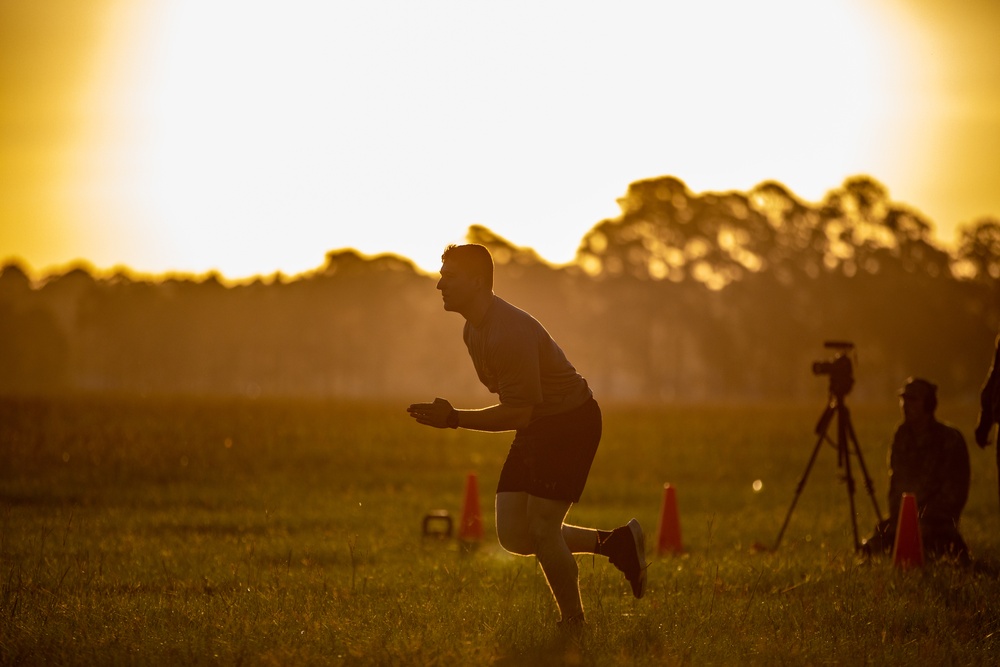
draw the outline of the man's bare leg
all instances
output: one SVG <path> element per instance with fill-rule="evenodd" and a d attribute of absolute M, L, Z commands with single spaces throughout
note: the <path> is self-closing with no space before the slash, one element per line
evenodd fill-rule
<path fill-rule="evenodd" d="M 570 551 L 575 554 L 593 554 L 598 553 L 597 547 L 598 541 L 598 530 L 564 523 L 562 527 L 562 531 L 563 537 Z"/>
<path fill-rule="evenodd" d="M 579 586 L 579 572 L 577 563 L 563 536 L 563 522 L 572 504 L 568 501 L 544 499 L 529 495 L 527 505 L 528 530 L 535 548 L 535 553 L 559 608 L 563 619 L 583 616 L 582 601 Z"/>
<path fill-rule="evenodd" d="M 609 557 L 626 575 L 637 598 L 642 596 L 645 583 L 645 560 L 636 554 L 641 553 L 641 543 L 634 542 L 632 523 L 638 530 L 638 525 L 633 519 L 627 526 L 604 532 L 604 540 L 617 533 L 616 544 L 611 541 L 603 541 L 603 547 L 598 543 L 601 532 L 595 529 L 565 524 L 564 520 L 571 506 L 571 502 L 548 500 L 532 496 L 524 492 L 501 492 L 496 495 L 496 524 L 499 541 L 504 549 L 514 554 L 537 557 L 564 618 L 583 612 L 579 589 L 579 570 L 573 554 L 600 554 Z M 618 556 L 608 549 L 617 545 Z M 560 540 L 555 537 L 557 527 Z"/>
<path fill-rule="evenodd" d="M 496 524 L 500 543 L 507 551 L 519 555 L 535 555 L 530 535 L 527 529 L 527 506 L 529 495 L 525 493 L 509 492 L 500 492 L 496 498 Z M 596 529 L 562 523 L 562 535 L 572 554 L 598 554 L 597 547 L 598 533 Z"/>
<path fill-rule="evenodd" d="M 496 498 L 496 521 L 498 537 L 502 547 L 513 554 L 535 556 L 541 566 L 561 614 L 564 619 L 582 615 L 583 611 L 579 588 L 579 575 L 577 563 L 563 536 L 563 521 L 571 505 L 569 501 L 560 501 L 538 498 L 523 492 L 500 492 Z M 592 553 L 596 540 L 596 533 L 587 553 Z"/>

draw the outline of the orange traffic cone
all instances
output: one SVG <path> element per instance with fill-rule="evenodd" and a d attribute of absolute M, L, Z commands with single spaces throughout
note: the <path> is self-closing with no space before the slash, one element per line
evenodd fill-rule
<path fill-rule="evenodd" d="M 661 512 L 657 554 L 662 555 L 666 553 L 679 553 L 683 552 L 675 489 L 671 484 L 667 483 L 664 487 L 664 494 Z"/>
<path fill-rule="evenodd" d="M 924 562 L 922 540 L 917 509 L 916 496 L 910 493 L 903 493 L 901 506 L 896 531 L 893 553 L 893 565 L 899 568 L 906 569 L 922 566 Z"/>
<path fill-rule="evenodd" d="M 480 541 L 483 537 L 483 527 L 479 501 L 477 477 L 475 473 L 469 473 L 466 482 L 464 506 L 458 533 L 458 538 L 463 541 Z"/>

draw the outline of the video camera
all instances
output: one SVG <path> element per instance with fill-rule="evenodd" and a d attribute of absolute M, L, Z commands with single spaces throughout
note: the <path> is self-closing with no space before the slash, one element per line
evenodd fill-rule
<path fill-rule="evenodd" d="M 825 341 L 824 348 L 837 350 L 835 356 L 829 360 L 812 362 L 812 371 L 814 375 L 830 375 L 830 393 L 841 398 L 850 392 L 854 384 L 853 365 L 849 353 L 855 349 L 854 343 L 845 341 Z"/>
<path fill-rule="evenodd" d="M 864 476 L 865 486 L 873 505 L 877 521 L 882 521 L 872 482 L 868 474 L 844 398 L 854 384 L 852 359 L 848 354 L 855 351 L 854 343 L 843 341 L 826 341 L 824 347 L 837 351 L 832 359 L 817 361 L 812 364 L 813 375 L 828 375 L 830 379 L 830 395 L 826 406 L 814 430 L 818 437 L 815 448 L 798 485 L 787 515 L 778 534 L 774 549 L 778 547 L 820 448 L 825 443 L 834 444 L 838 453 L 838 467 L 843 468 L 849 499 L 851 520 L 856 551 L 861 551 L 854 500 L 855 485 L 852 472 L 851 455 L 855 456 Z M 834 419 L 836 421 L 834 442 L 828 431 Z"/>

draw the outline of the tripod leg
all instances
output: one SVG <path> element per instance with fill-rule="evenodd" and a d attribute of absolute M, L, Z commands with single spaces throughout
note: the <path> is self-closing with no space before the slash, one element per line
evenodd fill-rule
<path fill-rule="evenodd" d="M 852 473 L 848 447 L 849 415 L 845 406 L 838 402 L 838 451 L 839 460 L 844 468 L 849 503 L 849 507 L 855 550 L 859 551 L 861 547 L 858 533 L 856 512 L 854 499 L 855 485 Z"/>
<path fill-rule="evenodd" d="M 844 409 L 846 416 L 848 435 L 856 453 L 860 468 L 863 474 L 866 489 L 872 502 L 877 522 L 881 523 L 882 520 L 872 481 L 865 464 L 850 416 L 845 405 Z"/>
<path fill-rule="evenodd" d="M 807 465 L 799 482 L 786 516 L 777 536 L 773 550 L 777 550 L 781 542 L 784 533 L 788 525 L 794 509 L 803 490 L 810 472 L 814 464 L 821 446 L 826 437 L 826 429 L 833 414 L 833 406 L 830 404 L 824 412 L 820 419 L 816 428 L 818 438 Z"/>

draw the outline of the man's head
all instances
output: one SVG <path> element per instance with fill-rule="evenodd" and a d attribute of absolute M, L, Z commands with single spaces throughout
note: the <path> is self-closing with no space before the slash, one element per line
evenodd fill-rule
<path fill-rule="evenodd" d="M 442 264 L 446 263 L 458 267 L 463 271 L 472 276 L 481 278 L 488 289 L 492 290 L 493 284 L 494 265 L 492 256 L 487 248 L 480 244 L 466 244 L 464 245 L 449 245 L 445 250 L 442 256 Z"/>
<path fill-rule="evenodd" d="M 905 421 L 916 421 L 933 417 L 937 406 L 936 385 L 924 379 L 910 377 L 906 382 L 904 386 L 899 392 Z"/>
<path fill-rule="evenodd" d="M 436 288 L 441 291 L 445 310 L 454 311 L 467 314 L 470 306 L 476 299 L 492 295 L 494 266 L 492 257 L 487 248 L 479 244 L 449 245 L 442 255 L 441 277 Z"/>

